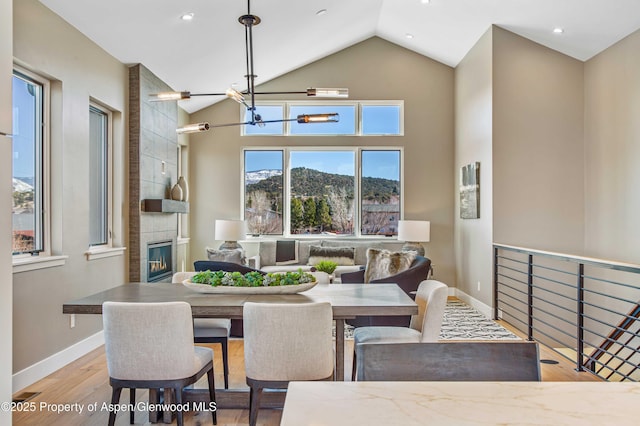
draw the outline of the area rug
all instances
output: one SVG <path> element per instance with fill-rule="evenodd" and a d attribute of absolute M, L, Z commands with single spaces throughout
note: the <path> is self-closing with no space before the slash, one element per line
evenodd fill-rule
<path fill-rule="evenodd" d="M 449 300 L 446 305 L 440 337 L 441 340 L 521 340 L 518 336 L 496 323 L 465 303 L 457 300 Z"/>
<path fill-rule="evenodd" d="M 442 340 L 521 340 L 518 336 L 483 315 L 472 307 L 461 301 L 455 300 L 448 300 L 445 310 L 440 338 Z M 353 339 L 353 328 L 347 324 L 345 326 L 345 339 Z M 332 333 L 335 338 L 335 325 Z"/>

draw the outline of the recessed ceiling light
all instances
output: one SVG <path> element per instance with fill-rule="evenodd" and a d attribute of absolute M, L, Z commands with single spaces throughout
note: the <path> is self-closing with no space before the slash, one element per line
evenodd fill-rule
<path fill-rule="evenodd" d="M 414 38 L 413 34 L 407 33 L 406 32 L 405 37 L 408 39 L 412 39 Z"/>
<path fill-rule="evenodd" d="M 429 0 L 421 0 L 421 3 L 423 4 L 427 4 L 431 1 Z"/>
<path fill-rule="evenodd" d="M 318 10 L 316 13 L 317 16 L 321 16 L 326 14 L 327 12 L 327 10 L 325 9 L 320 9 L 322 10 Z"/>
<path fill-rule="evenodd" d="M 562 34 L 564 31 L 564 29 L 559 27 L 557 27 L 553 29 L 553 33 L 558 34 Z"/>
<path fill-rule="evenodd" d="M 182 15 L 181 15 L 180 19 L 181 19 L 185 21 L 190 21 L 194 19 L 194 13 L 189 12 L 191 13 L 186 13 Z"/>

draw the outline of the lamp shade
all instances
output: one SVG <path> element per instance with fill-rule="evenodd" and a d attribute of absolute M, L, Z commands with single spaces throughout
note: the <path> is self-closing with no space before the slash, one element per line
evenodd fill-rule
<path fill-rule="evenodd" d="M 416 242 L 430 242 L 430 221 L 408 220 L 400 220 L 398 223 L 398 240 Z"/>
<path fill-rule="evenodd" d="M 215 220 L 215 236 L 216 240 L 231 241 L 237 241 L 243 239 L 245 236 L 245 225 L 244 221 L 240 220 Z"/>

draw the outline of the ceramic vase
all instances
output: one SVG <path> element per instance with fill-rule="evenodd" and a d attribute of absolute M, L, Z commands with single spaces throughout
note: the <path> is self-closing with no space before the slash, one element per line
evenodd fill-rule
<path fill-rule="evenodd" d="M 180 187 L 182 191 L 182 196 L 181 201 L 188 201 L 189 191 L 188 184 L 186 180 L 182 175 L 178 179 L 177 183 Z"/>
<path fill-rule="evenodd" d="M 172 188 L 170 193 L 171 197 L 172 200 L 181 201 L 183 200 L 183 192 L 181 187 L 177 182 Z"/>

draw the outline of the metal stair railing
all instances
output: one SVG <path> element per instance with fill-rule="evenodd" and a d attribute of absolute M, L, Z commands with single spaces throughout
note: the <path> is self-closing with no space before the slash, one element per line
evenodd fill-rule
<path fill-rule="evenodd" d="M 494 317 L 508 322 L 526 334 L 529 340 L 535 340 L 555 350 L 575 363 L 577 371 L 589 371 L 606 380 L 631 381 L 640 381 L 640 265 L 631 264 L 498 244 L 494 244 Z"/>

